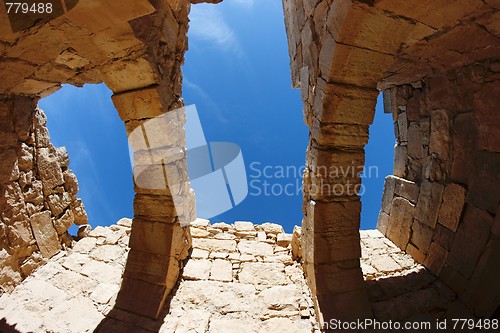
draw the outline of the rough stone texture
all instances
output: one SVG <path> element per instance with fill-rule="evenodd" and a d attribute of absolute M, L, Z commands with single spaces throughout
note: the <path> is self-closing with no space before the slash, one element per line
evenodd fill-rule
<path fill-rule="evenodd" d="M 131 250 L 127 245 L 131 231 L 129 220 L 125 219 L 107 228 L 96 228 L 92 235 L 77 242 L 73 249 L 62 252 L 49 260 L 48 264 L 39 268 L 15 290 L 0 297 L 0 330 L 15 329 L 18 333 L 33 332 L 74 333 L 87 332 L 161 332 L 170 333 L 193 332 L 260 332 L 278 333 L 282 332 L 315 333 L 320 332 L 311 295 L 300 263 L 292 260 L 291 245 L 284 248 L 269 239 L 259 241 L 257 236 L 251 239 L 239 235 L 233 224 L 222 230 L 208 224 L 191 225 L 192 235 L 201 230 L 209 232 L 202 239 L 216 239 L 224 235 L 233 235 L 236 243 L 252 241 L 272 246 L 272 253 L 248 257 L 240 251 L 229 253 L 215 249 L 207 251 L 205 260 L 194 257 L 205 250 L 195 246 L 186 262 L 183 273 L 159 318 L 154 320 L 120 310 L 116 306 L 117 295 L 120 291 L 120 281 Z M 454 304 L 464 308 L 456 294 L 377 230 L 360 231 L 362 247 L 361 265 L 366 288 L 375 320 L 406 322 L 420 316 L 429 320 L 459 318 L 453 312 Z M 494 260 L 496 243 L 492 242 L 481 261 L 488 268 L 488 260 Z M 495 299 L 480 299 L 472 292 L 467 295 L 484 308 Z M 496 270 L 490 268 L 482 274 L 491 280 Z M 267 228 L 266 235 L 276 235 L 273 230 Z M 475 290 L 483 287 L 475 284 Z"/>
<path fill-rule="evenodd" d="M 0 257 L 0 264 L 3 268 L 3 272 L 0 276 L 0 291 L 10 290 L 30 274 L 32 270 L 60 251 L 63 246 L 71 245 L 72 240 L 67 231 L 75 223 L 75 214 L 79 216 L 78 224 L 88 224 L 88 219 L 81 201 L 77 198 L 78 182 L 69 167 L 69 158 L 64 148 L 55 148 L 51 143 L 44 112 L 35 107 L 35 100 L 27 97 L 17 97 L 12 99 L 0 99 L 0 114 L 3 140 L 0 144 L 0 151 L 10 152 L 0 159 L 0 168 L 2 172 L 0 178 L 0 249 L 9 255 Z"/>
<path fill-rule="evenodd" d="M 99 227 L 88 237 L 77 242 L 73 249 L 62 252 L 36 271 L 11 293 L 5 293 L 0 299 L 0 316 L 5 319 L 0 325 L 0 331 L 7 325 L 14 328 L 19 332 L 52 332 L 56 333 L 107 332 L 189 332 L 234 332 L 235 328 L 247 332 L 264 332 L 276 333 L 286 331 L 301 333 L 313 333 L 318 327 L 314 315 L 313 303 L 300 264 L 292 260 L 291 245 L 284 247 L 278 245 L 275 238 L 267 238 L 263 241 L 237 236 L 242 224 L 232 225 L 226 232 L 209 224 L 193 223 L 192 234 L 205 230 L 208 234 L 199 239 L 216 240 L 223 235 L 233 236 L 236 244 L 252 242 L 270 247 L 270 251 L 256 253 L 249 255 L 238 245 L 233 252 L 223 252 L 224 248 L 213 247 L 208 251 L 206 259 L 195 259 L 196 252 L 205 251 L 203 243 L 195 244 L 174 292 L 169 298 L 159 318 L 154 320 L 120 310 L 116 306 L 116 300 L 120 291 L 121 278 L 133 250 L 127 246 L 131 228 L 121 224 L 105 228 Z M 268 235 L 283 235 L 282 229 L 256 226 Z"/>
<path fill-rule="evenodd" d="M 500 162 L 498 152 L 493 149 L 500 141 L 497 121 L 497 133 L 490 133 L 492 121 L 487 114 L 494 112 L 492 107 L 486 111 L 489 101 L 494 99 L 494 88 L 486 82 L 498 82 L 498 74 L 492 70 L 490 61 L 486 60 L 473 65 L 457 68 L 437 76 L 429 76 L 425 81 L 392 87 L 385 94 L 397 97 L 388 105 L 398 127 L 396 134 L 399 146 L 407 139 L 408 155 L 396 155 L 396 165 L 403 165 L 399 178 L 412 185 L 404 196 L 396 190 L 399 177 L 387 177 L 378 229 L 385 235 L 454 290 L 465 304 L 473 309 L 474 314 L 492 314 L 499 305 L 478 300 L 486 295 L 474 297 L 467 291 L 472 282 L 477 289 L 480 283 L 489 283 L 491 269 L 484 266 L 485 261 L 492 260 L 483 256 L 489 240 L 495 237 L 494 221 L 496 217 L 500 196 L 498 189 L 498 166 Z M 401 214 L 400 196 L 416 204 L 414 215 L 407 208 L 406 213 Z M 411 114 L 407 138 L 401 128 L 401 115 L 407 118 Z M 488 140 L 482 135 L 483 131 L 488 132 Z M 492 293 L 499 297 L 498 290 L 492 289 Z M 480 91 L 482 102 L 476 100 Z M 489 91 L 490 95 L 485 95 L 484 91 Z"/>

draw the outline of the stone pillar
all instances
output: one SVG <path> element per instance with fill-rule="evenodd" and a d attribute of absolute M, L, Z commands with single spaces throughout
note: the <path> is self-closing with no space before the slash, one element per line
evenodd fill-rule
<path fill-rule="evenodd" d="M 130 21 L 134 34 L 146 47 L 145 55 L 133 61 L 114 62 L 112 69 L 105 69 L 102 73 L 105 82 L 114 92 L 113 101 L 125 126 L 131 148 L 134 152 L 134 184 L 136 193 L 134 201 L 134 217 L 130 242 L 130 251 L 120 292 L 116 303 L 116 307 L 156 319 L 162 309 L 166 298 L 177 282 L 183 259 L 187 257 L 191 243 L 189 229 L 181 221 L 189 222 L 195 219 L 194 196 L 190 189 L 186 163 L 184 120 L 182 111 L 183 103 L 181 98 L 182 76 L 180 68 L 187 45 L 187 28 L 189 5 L 185 0 L 172 5 L 165 2 L 152 2 L 156 10 L 153 14 Z M 174 198 L 181 198 L 181 204 Z"/>
<path fill-rule="evenodd" d="M 361 255 L 359 229 L 361 206 L 359 194 L 361 186 L 361 176 L 364 166 L 364 146 L 368 140 L 368 128 L 373 119 L 377 91 L 322 82 L 316 89 L 316 100 L 311 108 L 306 107 L 306 120 L 311 130 L 307 156 L 307 169 L 304 176 L 304 203 L 303 240 L 305 270 L 309 284 L 318 303 L 320 321 L 327 322 L 332 319 L 349 320 L 370 317 L 371 312 L 364 288 L 364 283 L 359 259 Z"/>

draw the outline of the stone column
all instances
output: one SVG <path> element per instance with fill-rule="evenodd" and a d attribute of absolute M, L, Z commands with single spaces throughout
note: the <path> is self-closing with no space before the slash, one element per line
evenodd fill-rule
<path fill-rule="evenodd" d="M 134 214 L 130 244 L 131 249 L 125 270 L 121 289 L 116 303 L 116 307 L 149 317 L 156 318 L 162 309 L 166 298 L 177 282 L 183 259 L 187 257 L 191 243 L 189 231 L 180 221 L 190 222 L 195 219 L 194 196 L 190 190 L 186 162 L 184 120 L 182 112 L 183 102 L 181 98 L 182 76 L 180 68 L 187 45 L 187 28 L 189 5 L 185 0 L 172 5 L 165 2 L 152 2 L 156 10 L 154 14 L 129 21 L 136 38 L 146 45 L 146 53 L 141 57 L 132 61 L 115 62 L 111 68 L 102 73 L 105 82 L 114 92 L 113 101 L 125 126 L 131 148 L 134 152 L 134 183 L 135 187 Z M 181 198 L 181 204 L 174 198 Z"/>

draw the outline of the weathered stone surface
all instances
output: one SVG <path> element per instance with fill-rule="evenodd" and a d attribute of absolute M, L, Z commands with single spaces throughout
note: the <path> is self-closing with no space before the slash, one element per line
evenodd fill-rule
<path fill-rule="evenodd" d="M 488 213 L 471 205 L 467 205 L 464 215 L 463 220 L 458 229 L 447 260 L 448 264 L 467 278 L 471 277 L 481 254 L 488 240 L 490 234 L 493 219 Z"/>
<path fill-rule="evenodd" d="M 35 214 L 30 218 L 31 226 L 40 251 L 45 258 L 50 258 L 60 251 L 61 247 L 59 241 L 57 233 L 52 224 L 50 212 L 44 210 L 44 212 Z"/>
<path fill-rule="evenodd" d="M 432 228 L 434 228 L 437 222 L 439 210 L 441 204 L 443 192 L 443 185 L 436 183 L 432 182 L 424 181 L 421 186 L 417 204 L 415 208 L 415 217 L 416 219 Z"/>
<path fill-rule="evenodd" d="M 389 224 L 386 233 L 387 237 L 393 241 L 400 249 L 405 249 L 410 239 L 411 231 L 411 226 L 413 222 L 413 218 L 415 209 L 415 206 L 405 199 L 401 198 L 394 198 L 391 211 L 391 214 L 389 218 Z"/>
<path fill-rule="evenodd" d="M 461 215 L 465 201 L 466 191 L 463 187 L 457 184 L 448 184 L 445 188 L 443 194 L 443 201 L 440 208 L 438 218 L 438 222 L 449 229 L 456 233 L 458 225 Z"/>

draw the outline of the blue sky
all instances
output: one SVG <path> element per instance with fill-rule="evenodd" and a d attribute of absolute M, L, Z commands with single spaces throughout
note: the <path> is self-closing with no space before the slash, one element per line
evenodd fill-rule
<path fill-rule="evenodd" d="M 291 88 L 289 60 L 281 0 L 232 0 L 216 5 L 192 5 L 189 45 L 184 68 L 184 98 L 187 106 L 195 103 L 208 141 L 233 142 L 241 147 L 250 184 L 248 197 L 237 207 L 210 220 L 231 223 L 240 219 L 256 223 L 273 222 L 281 224 L 290 232 L 294 225 L 300 225 L 302 217 L 302 198 L 300 190 L 301 177 L 295 177 L 304 165 L 308 134 L 307 128 L 304 124 L 299 90 Z M 40 102 L 40 107 L 47 112 L 52 140 L 56 146 L 67 146 L 71 159 L 71 167 L 79 179 L 80 195 L 84 202 L 92 225 L 111 225 L 123 216 L 132 217 L 133 190 L 131 169 L 124 127 L 112 105 L 110 91 L 103 85 L 86 85 L 83 89 L 67 86 Z M 367 152 L 367 165 L 376 165 L 379 169 L 378 177 L 365 179 L 366 194 L 363 199 L 362 228 L 374 228 L 380 208 L 383 178 L 392 171 L 394 137 L 391 116 L 384 114 L 378 106 L 375 123 L 371 128 L 371 137 Z M 293 195 L 276 195 L 286 184 Z M 269 179 L 257 175 L 265 170 L 275 176 Z M 288 168 L 289 174 L 284 177 L 275 174 L 283 168 Z"/>

